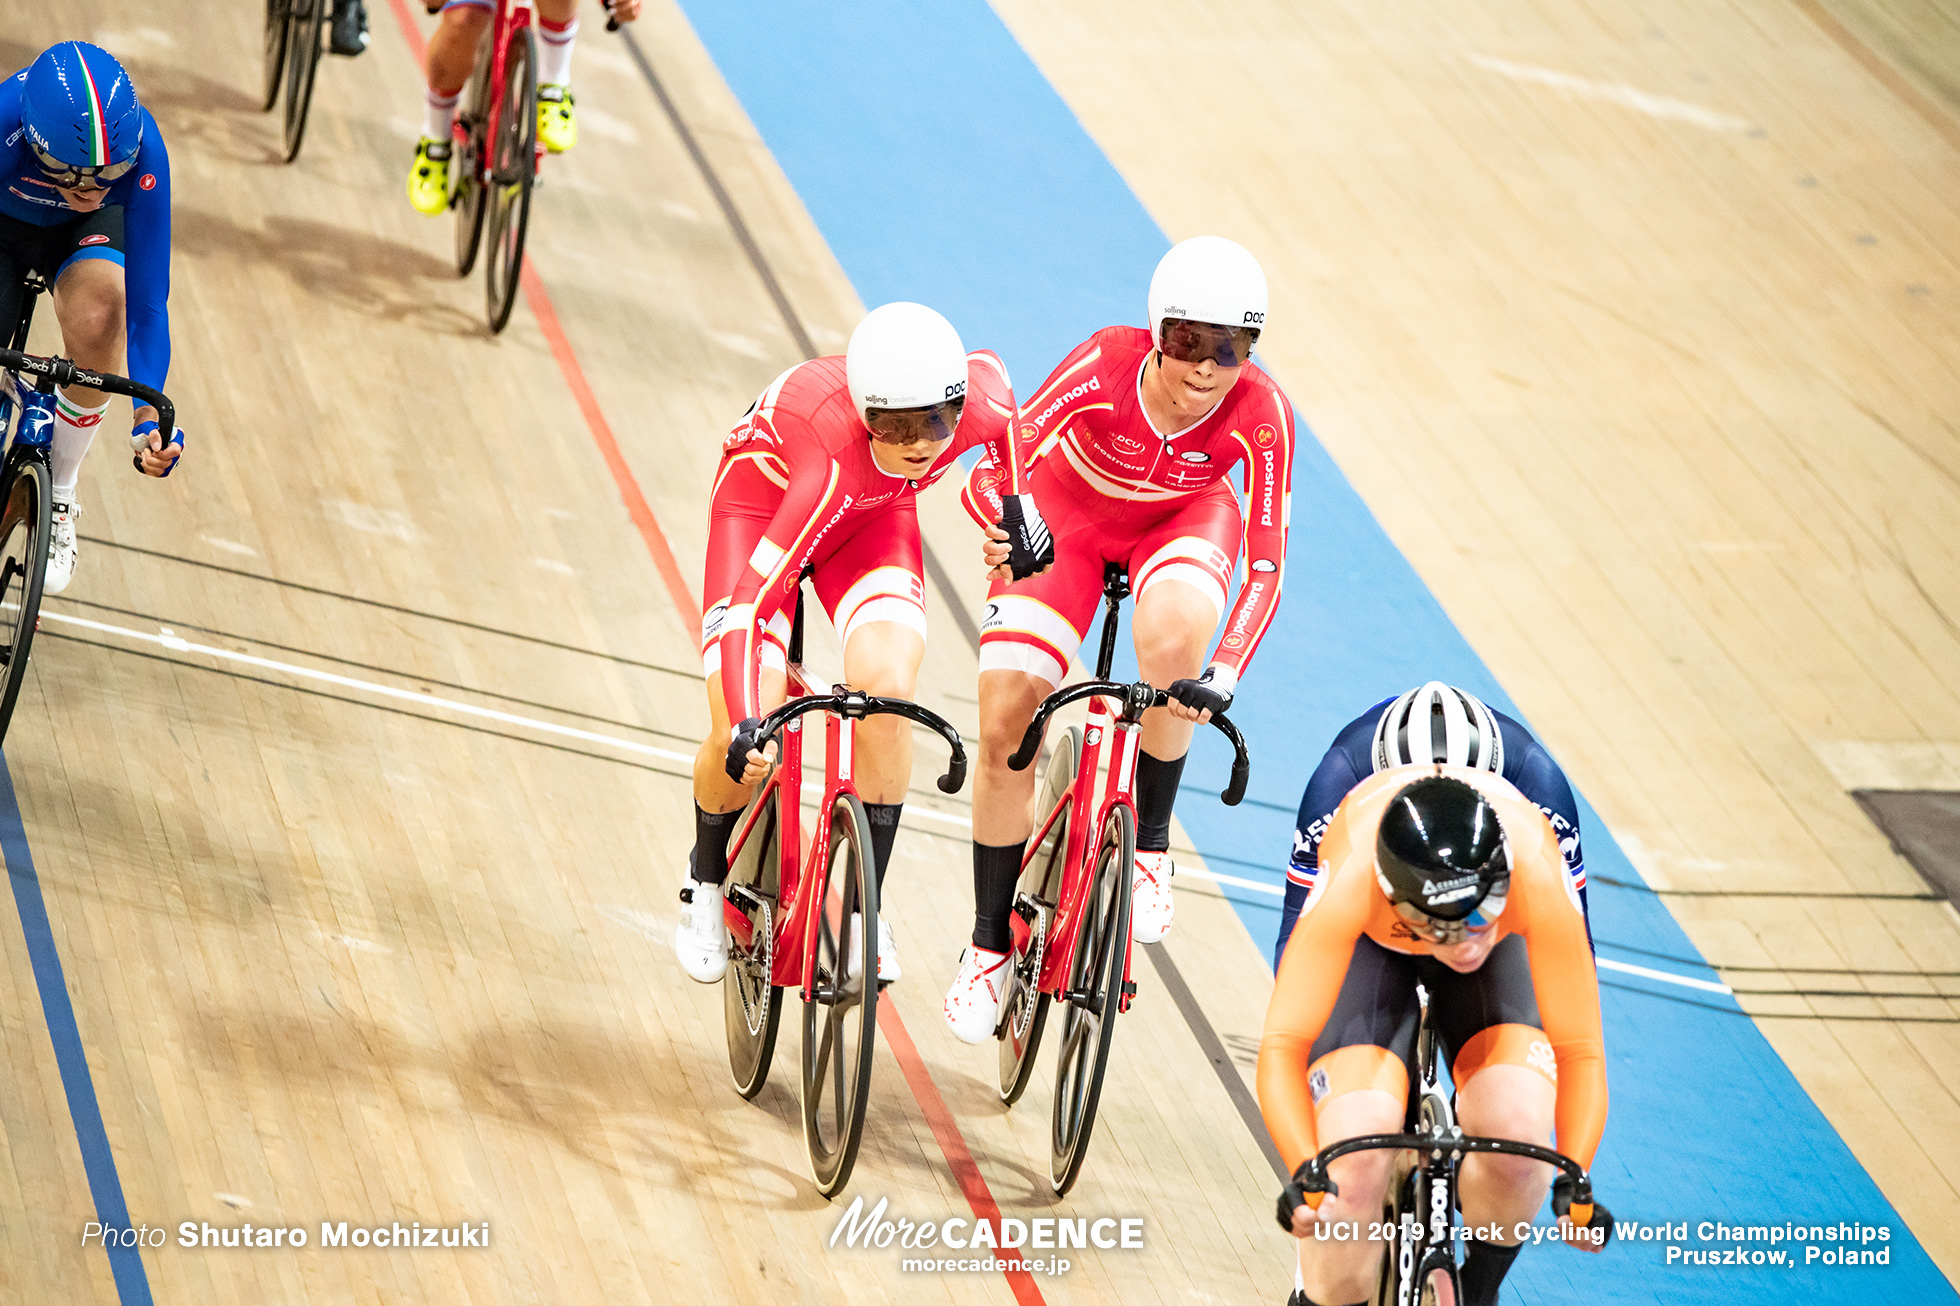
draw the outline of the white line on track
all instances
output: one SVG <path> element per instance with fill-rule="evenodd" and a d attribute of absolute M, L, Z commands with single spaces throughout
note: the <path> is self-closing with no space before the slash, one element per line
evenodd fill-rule
<path fill-rule="evenodd" d="M 1725 131 L 1748 131 L 1753 125 L 1748 120 L 1716 112 L 1692 103 L 1644 92 L 1629 86 L 1584 78 L 1552 69 L 1516 63 L 1473 53 L 1467 56 L 1470 62 L 1482 68 L 1516 80 L 1554 88 L 1585 98 L 1620 105 L 1659 119 L 1683 121 L 1712 130 Z"/>
<path fill-rule="evenodd" d="M 271 659 L 185 640 L 166 628 L 150 633 L 43 609 L 42 618 L 104 634 L 155 645 L 173 653 L 197 655 L 328 684 L 469 717 L 493 721 L 692 767 L 693 756 L 602 734 Z M 1730 994 L 1729 986 L 1601 958 L 1597 963 L 1600 968 L 1714 993 Z M 1185 867 L 1181 873 L 1227 886 L 1283 897 L 1284 887 L 1195 867 Z M 907 808 L 907 815 L 971 829 L 971 818 L 914 805 Z"/>
<path fill-rule="evenodd" d="M 462 715 L 526 728 L 547 734 L 605 746 L 692 767 L 692 755 L 461 702 L 185 640 L 165 628 L 154 634 L 44 610 L 41 618 L 150 644 L 181 654 L 188 653 L 302 678 Z"/>

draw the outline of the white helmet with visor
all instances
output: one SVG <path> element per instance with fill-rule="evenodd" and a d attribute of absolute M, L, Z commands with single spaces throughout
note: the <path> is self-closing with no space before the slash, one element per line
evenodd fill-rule
<path fill-rule="evenodd" d="M 1165 254 L 1155 270 L 1148 291 L 1148 320 L 1156 349 L 1179 361 L 1197 363 L 1209 358 L 1223 368 L 1246 364 L 1265 323 L 1268 306 L 1268 283 L 1258 262 L 1243 246 L 1219 236 L 1198 236 L 1182 241 Z"/>
<path fill-rule="evenodd" d="M 920 304 L 900 301 L 883 305 L 867 314 L 853 332 L 846 350 L 847 381 L 855 411 L 874 437 L 894 444 L 910 444 L 921 438 L 934 441 L 951 438 L 963 407 L 968 375 L 967 354 L 957 333 L 946 317 Z"/>

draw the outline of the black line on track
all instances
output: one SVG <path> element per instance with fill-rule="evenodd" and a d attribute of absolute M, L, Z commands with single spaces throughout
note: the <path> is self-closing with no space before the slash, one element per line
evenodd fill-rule
<path fill-rule="evenodd" d="M 124 543 L 101 537 L 81 535 L 85 542 L 290 589 L 562 651 L 609 661 L 622 665 L 699 680 L 705 679 L 700 671 L 674 668 L 556 641 L 297 582 Z"/>
<path fill-rule="evenodd" d="M 806 359 L 818 356 L 816 348 L 747 225 L 630 29 L 621 29 L 630 54 L 709 187 L 759 278 L 769 293 L 791 335 Z M 1174 961 L 1158 946 L 1144 948 L 1251 1135 L 1282 1179 L 1287 1173 L 1266 1130 L 1256 1102 Z M 923 559 L 927 569 L 969 645 L 977 652 L 980 632 L 973 616 L 960 600 L 948 571 L 932 549 L 922 538 Z"/>
<path fill-rule="evenodd" d="M 463 722 L 354 698 L 218 667 L 207 666 L 142 650 L 44 630 L 39 637 L 74 643 L 109 652 L 159 662 L 169 666 L 210 674 L 348 705 L 387 713 L 445 727 L 458 729 L 670 777 L 691 780 L 691 772 L 679 769 L 685 764 L 676 762 L 672 771 L 652 764 L 633 761 L 613 754 L 594 752 Z"/>
<path fill-rule="evenodd" d="M 1743 973 L 1799 973 L 1829 975 L 1856 975 L 1897 977 L 1960 978 L 1960 971 L 1932 971 L 1916 969 L 1883 969 L 1783 966 L 1729 965 L 1652 950 L 1600 938 L 1595 940 L 1598 946 L 1678 964 L 1710 970 Z"/>
<path fill-rule="evenodd" d="M 620 33 L 640 74 L 653 93 L 712 194 L 748 260 L 774 304 L 793 341 L 805 360 L 820 356 L 813 341 L 744 218 L 630 28 L 622 27 Z M 973 616 L 962 603 L 950 575 L 932 547 L 921 538 L 924 565 L 969 643 L 977 645 L 979 632 Z"/>
<path fill-rule="evenodd" d="M 159 617 L 152 614 L 61 596 L 56 601 L 153 622 L 174 631 L 190 631 L 392 677 L 415 684 L 437 686 L 476 696 L 527 707 L 536 710 L 602 724 L 619 729 L 649 734 L 697 746 L 700 741 L 691 737 L 607 717 L 381 666 L 338 657 L 310 649 L 286 645 L 259 638 Z"/>

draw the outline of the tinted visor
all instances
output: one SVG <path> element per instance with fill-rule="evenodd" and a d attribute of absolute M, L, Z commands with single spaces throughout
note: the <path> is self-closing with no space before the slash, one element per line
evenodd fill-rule
<path fill-rule="evenodd" d="M 900 409 L 866 409 L 865 422 L 875 440 L 895 446 L 904 446 L 920 443 L 938 443 L 952 438 L 963 410 L 964 397 L 925 407 Z"/>
<path fill-rule="evenodd" d="M 57 187 L 76 189 L 90 189 L 106 187 L 131 171 L 137 162 L 134 155 L 121 162 L 89 167 L 70 165 L 47 154 L 30 140 L 29 144 L 38 166 L 48 180 Z"/>
<path fill-rule="evenodd" d="M 1496 884 L 1465 918 L 1454 920 L 1444 920 L 1429 916 L 1412 903 L 1397 901 L 1393 904 L 1399 916 L 1420 934 L 1433 943 L 1444 946 L 1462 943 L 1491 929 L 1503 911 L 1508 893 L 1508 877 Z"/>
<path fill-rule="evenodd" d="M 1162 353 L 1178 361 L 1195 364 L 1209 359 L 1221 367 L 1238 367 L 1248 362 L 1259 333 L 1256 328 L 1228 326 L 1166 317 L 1162 324 Z"/>

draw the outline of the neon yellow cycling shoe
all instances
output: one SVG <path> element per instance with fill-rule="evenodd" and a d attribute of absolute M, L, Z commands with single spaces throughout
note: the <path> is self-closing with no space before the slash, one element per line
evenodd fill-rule
<path fill-rule="evenodd" d="M 572 149 L 577 144 L 577 126 L 573 94 L 567 85 L 540 85 L 538 89 L 539 120 L 538 125 L 539 138 L 549 153 L 561 153 Z"/>
<path fill-rule="evenodd" d="M 419 142 L 407 184 L 409 200 L 418 212 L 432 216 L 441 214 L 449 205 L 448 181 L 452 145 L 448 142 L 424 138 Z"/>

